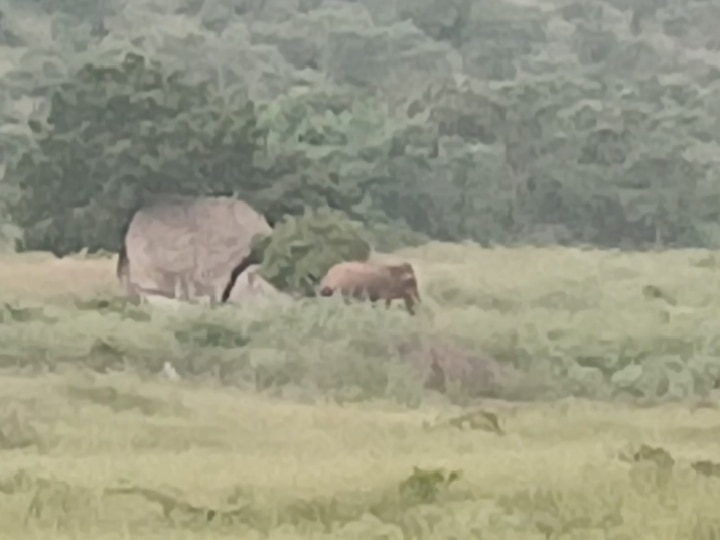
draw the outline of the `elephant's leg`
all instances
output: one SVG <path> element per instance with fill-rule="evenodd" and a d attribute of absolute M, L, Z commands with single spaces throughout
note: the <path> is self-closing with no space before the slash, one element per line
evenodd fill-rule
<path fill-rule="evenodd" d="M 190 301 L 191 295 L 189 279 L 185 275 L 181 274 L 175 274 L 175 282 L 176 298 L 187 302 Z"/>
<path fill-rule="evenodd" d="M 209 304 L 211 308 L 215 308 L 218 305 L 217 290 L 215 286 L 210 286 L 208 289 Z"/>
<path fill-rule="evenodd" d="M 414 303 L 412 297 L 408 296 L 404 296 L 403 298 L 404 300 L 405 306 L 407 310 L 410 315 L 414 315 L 415 313 L 413 306 Z"/>

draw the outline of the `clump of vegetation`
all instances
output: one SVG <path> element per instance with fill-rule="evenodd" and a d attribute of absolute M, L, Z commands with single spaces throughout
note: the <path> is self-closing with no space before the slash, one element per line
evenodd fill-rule
<path fill-rule="evenodd" d="M 276 225 L 271 236 L 255 238 L 253 249 L 253 254 L 258 260 L 262 260 L 261 275 L 280 290 L 313 297 L 318 282 L 332 265 L 347 260 L 366 261 L 371 253 L 371 246 L 359 223 L 351 221 L 340 213 L 325 209 L 317 210 L 306 209 L 304 214 L 298 217 L 288 216 Z"/>

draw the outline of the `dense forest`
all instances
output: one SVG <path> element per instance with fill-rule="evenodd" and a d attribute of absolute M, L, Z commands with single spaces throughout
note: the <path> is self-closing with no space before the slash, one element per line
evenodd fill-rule
<path fill-rule="evenodd" d="M 117 250 L 128 215 L 155 193 L 234 194 L 249 201 L 272 220 L 328 207 L 364 224 L 381 249 L 433 239 L 483 243 L 560 243 L 633 248 L 684 246 L 717 247 L 720 243 L 720 122 L 720 3 L 710 0 L 544 0 L 1 0 L 0 5 L 0 242 L 5 248 L 48 249 L 60 255 L 83 248 Z"/>

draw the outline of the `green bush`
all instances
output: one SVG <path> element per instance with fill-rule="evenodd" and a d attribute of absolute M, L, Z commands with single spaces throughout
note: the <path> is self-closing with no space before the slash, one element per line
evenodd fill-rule
<path fill-rule="evenodd" d="M 371 251 L 371 247 L 365 234 L 358 223 L 349 220 L 340 213 L 327 209 L 312 210 L 307 208 L 301 217 L 288 216 L 275 226 L 271 238 L 267 239 L 258 238 L 253 249 L 258 251 L 258 255 L 263 261 L 260 274 L 278 288 L 288 292 L 312 296 L 318 282 L 332 265 L 347 260 L 367 260 Z"/>
<path fill-rule="evenodd" d="M 510 399 L 547 399 L 573 395 L 597 399 L 630 399 L 650 403 L 707 395 L 720 374 L 720 351 L 709 347 L 703 356 L 684 358 L 667 353 L 669 340 L 644 341 L 642 334 L 628 336 L 625 342 L 614 343 L 576 332 L 550 332 L 550 340 L 538 333 L 540 327 L 499 333 L 491 329 L 464 336 L 430 317 L 431 310 L 412 319 L 400 308 L 389 309 L 360 302 L 347 306 L 339 298 L 314 298 L 299 300 L 287 305 L 256 306 L 252 311 L 229 306 L 210 311 L 198 306 L 185 306 L 178 311 L 130 305 L 119 299 L 99 299 L 76 306 L 4 304 L 0 329 L 0 366 L 53 371 L 79 367 L 103 373 L 125 369 L 158 374 L 169 361 L 182 378 L 210 378 L 251 391 L 292 394 L 313 399 L 321 395 L 341 402 L 384 398 L 417 405 L 431 389 L 445 393 L 454 402 L 465 403 L 482 396 Z M 433 379 L 433 361 L 439 361 L 444 381 Z M 689 351 L 695 338 L 688 335 L 683 347 Z"/>

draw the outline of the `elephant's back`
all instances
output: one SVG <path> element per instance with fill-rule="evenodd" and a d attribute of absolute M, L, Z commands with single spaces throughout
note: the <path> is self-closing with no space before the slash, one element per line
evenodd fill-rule
<path fill-rule="evenodd" d="M 385 285 L 388 277 L 383 268 L 372 263 L 356 261 L 345 261 L 337 264 L 330 268 L 321 282 L 321 288 L 338 289 L 350 289 L 360 287 L 376 287 Z"/>

